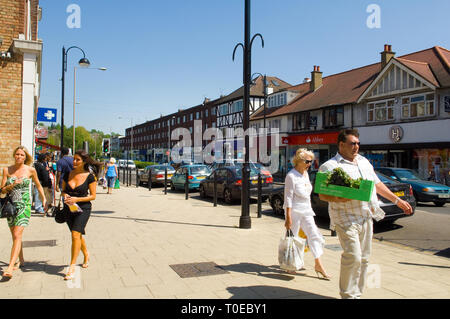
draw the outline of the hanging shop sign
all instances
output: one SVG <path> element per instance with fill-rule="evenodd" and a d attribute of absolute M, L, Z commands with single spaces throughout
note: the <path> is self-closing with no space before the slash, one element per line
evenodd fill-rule
<path fill-rule="evenodd" d="M 395 143 L 399 143 L 402 139 L 404 135 L 404 132 L 401 126 L 397 125 L 393 126 L 389 129 L 389 138 Z"/>

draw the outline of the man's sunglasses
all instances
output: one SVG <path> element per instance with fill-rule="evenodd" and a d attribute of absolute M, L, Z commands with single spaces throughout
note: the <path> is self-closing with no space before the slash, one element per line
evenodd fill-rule
<path fill-rule="evenodd" d="M 353 146 L 357 146 L 356 145 L 360 146 L 362 144 L 359 142 L 349 142 L 351 143 L 347 143 Z"/>

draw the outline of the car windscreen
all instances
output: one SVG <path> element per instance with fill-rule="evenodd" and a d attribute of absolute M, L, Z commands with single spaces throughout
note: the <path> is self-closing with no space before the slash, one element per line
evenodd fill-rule
<path fill-rule="evenodd" d="M 399 184 L 398 183 L 398 182 L 392 179 L 385 175 L 378 172 L 376 173 L 381 182 L 387 185 Z"/>
<path fill-rule="evenodd" d="M 395 174 L 401 179 L 399 180 L 420 180 L 419 176 L 416 175 L 413 171 L 409 170 L 395 170 Z"/>
<path fill-rule="evenodd" d="M 168 171 L 172 171 L 175 169 L 171 166 L 161 165 L 156 165 L 158 166 L 153 166 L 149 167 L 153 170 L 158 171 L 164 171 L 167 166 L 167 168 Z"/>
<path fill-rule="evenodd" d="M 235 167 L 231 168 L 236 174 L 236 175 L 238 178 L 242 178 L 242 165 L 239 167 L 237 164 Z M 259 171 L 252 167 L 250 169 L 250 177 L 257 176 L 258 176 Z"/>
<path fill-rule="evenodd" d="M 207 166 L 192 166 L 194 167 L 190 167 L 190 170 L 191 174 L 202 175 L 208 175 L 212 172 L 211 171 Z"/>
<path fill-rule="evenodd" d="M 134 165 L 135 164 L 134 161 L 130 160 L 129 159 L 128 164 L 130 164 Z"/>

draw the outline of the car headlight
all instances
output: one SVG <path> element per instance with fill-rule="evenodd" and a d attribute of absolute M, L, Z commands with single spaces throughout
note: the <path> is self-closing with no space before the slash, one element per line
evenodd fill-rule
<path fill-rule="evenodd" d="M 423 188 L 422 191 L 427 192 L 432 192 L 435 190 L 432 188 Z"/>

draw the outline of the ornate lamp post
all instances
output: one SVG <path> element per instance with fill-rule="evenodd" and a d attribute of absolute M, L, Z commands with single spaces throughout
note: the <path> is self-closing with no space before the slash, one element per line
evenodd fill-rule
<path fill-rule="evenodd" d="M 67 55 L 70 50 L 74 48 L 78 49 L 79 50 L 83 53 L 83 58 L 79 60 L 78 64 L 82 67 L 88 67 L 90 64 L 89 60 L 86 57 L 85 53 L 81 48 L 74 46 L 72 46 L 66 50 L 64 46 L 62 49 L 62 77 L 61 79 L 62 83 L 61 106 L 61 140 L 60 145 L 61 149 L 63 148 L 64 144 L 64 115 L 65 83 L 65 73 L 67 70 Z"/>

